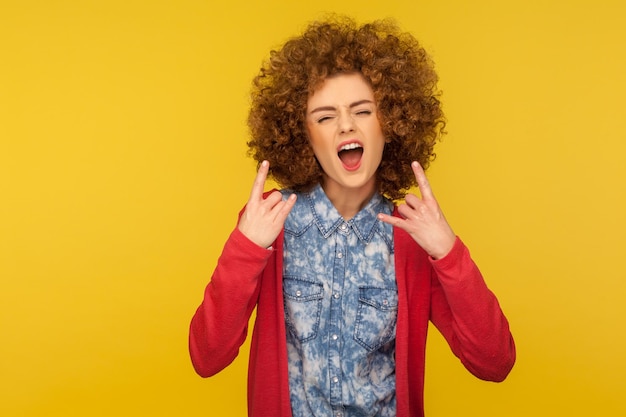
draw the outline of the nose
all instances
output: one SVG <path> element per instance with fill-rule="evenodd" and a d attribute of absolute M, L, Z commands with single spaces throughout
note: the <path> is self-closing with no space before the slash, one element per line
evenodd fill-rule
<path fill-rule="evenodd" d="M 355 131 L 354 120 L 352 114 L 348 111 L 340 112 L 338 119 L 338 128 L 340 133 L 349 133 Z"/>

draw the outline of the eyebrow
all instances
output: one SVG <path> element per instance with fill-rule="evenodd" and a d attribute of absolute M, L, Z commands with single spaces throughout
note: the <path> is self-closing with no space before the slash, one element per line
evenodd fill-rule
<path fill-rule="evenodd" d="M 309 114 L 312 114 L 317 112 L 328 111 L 332 111 L 336 110 L 336 107 L 330 106 L 322 106 L 314 109 L 309 112 Z M 348 107 L 353 108 L 363 104 L 373 104 L 375 103 L 371 100 L 365 99 L 351 103 Z"/>

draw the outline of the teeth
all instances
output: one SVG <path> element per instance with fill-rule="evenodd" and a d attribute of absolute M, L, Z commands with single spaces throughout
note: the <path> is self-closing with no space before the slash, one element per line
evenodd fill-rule
<path fill-rule="evenodd" d="M 340 149 L 340 151 L 347 150 L 353 150 L 351 149 L 361 148 L 362 146 L 357 143 L 348 143 L 350 144 L 343 145 Z"/>

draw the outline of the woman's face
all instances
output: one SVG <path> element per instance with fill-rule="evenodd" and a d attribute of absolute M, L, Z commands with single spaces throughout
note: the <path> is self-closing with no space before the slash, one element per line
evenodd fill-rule
<path fill-rule="evenodd" d="M 326 79 L 320 87 L 307 100 L 306 123 L 309 140 L 315 155 L 324 172 L 324 181 L 323 186 L 327 194 L 335 192 L 362 191 L 370 195 L 376 188 L 376 172 L 381 162 L 385 140 L 377 115 L 377 109 L 372 88 L 360 73 L 337 74 Z"/>

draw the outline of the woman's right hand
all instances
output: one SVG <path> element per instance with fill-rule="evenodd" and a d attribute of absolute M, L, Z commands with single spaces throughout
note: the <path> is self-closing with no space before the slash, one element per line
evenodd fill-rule
<path fill-rule="evenodd" d="M 282 199 L 282 194 L 276 190 L 263 199 L 264 187 L 269 169 L 269 162 L 264 160 L 261 164 L 253 184 L 252 190 L 244 211 L 239 221 L 238 228 L 245 236 L 253 242 L 262 247 L 267 248 L 274 242 L 280 233 L 287 217 L 294 205 L 296 200 L 296 194 L 291 194 L 286 201 Z"/>

